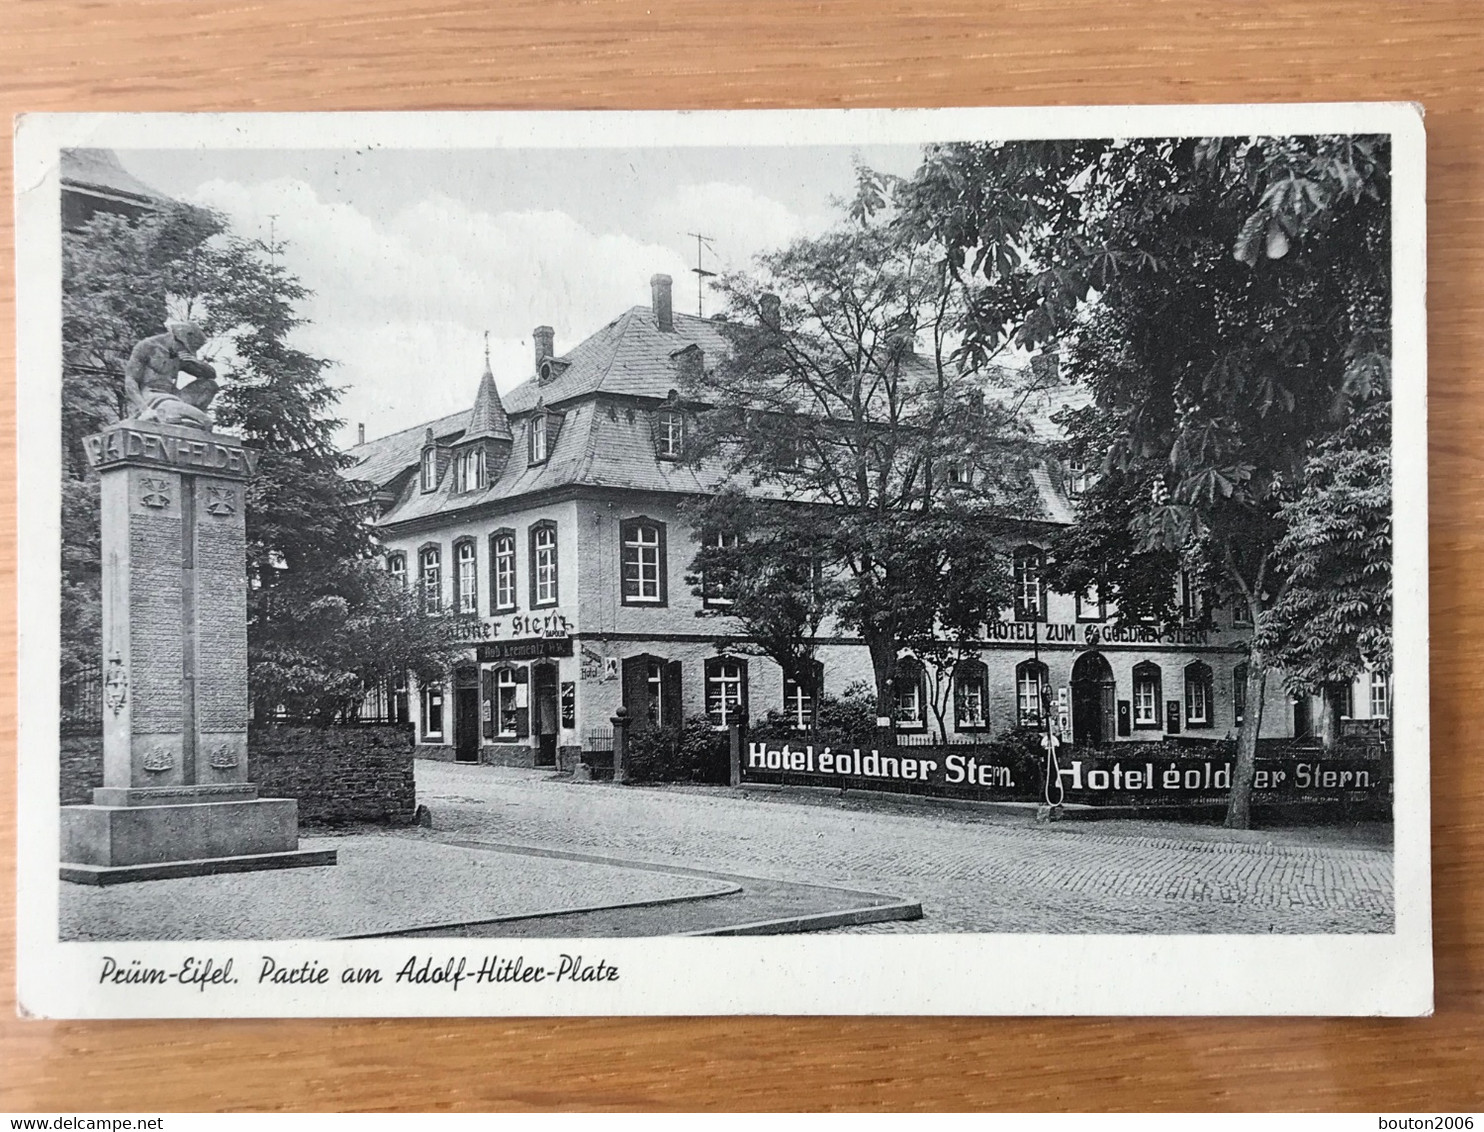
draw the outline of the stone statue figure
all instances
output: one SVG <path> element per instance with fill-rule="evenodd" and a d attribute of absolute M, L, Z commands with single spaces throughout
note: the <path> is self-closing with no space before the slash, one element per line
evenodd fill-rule
<path fill-rule="evenodd" d="M 134 419 L 190 426 L 210 431 L 213 420 L 206 411 L 219 389 L 215 368 L 194 356 L 206 341 L 206 336 L 193 321 L 173 321 L 166 324 L 166 332 L 142 340 L 136 344 L 125 366 L 125 389 L 130 409 L 129 416 Z M 197 379 L 182 388 L 177 388 L 178 377 L 181 370 Z"/>

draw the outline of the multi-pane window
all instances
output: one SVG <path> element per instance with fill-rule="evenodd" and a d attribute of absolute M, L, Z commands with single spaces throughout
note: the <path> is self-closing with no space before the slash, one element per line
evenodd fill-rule
<path fill-rule="evenodd" d="M 506 530 L 497 532 L 491 536 L 491 571 L 492 605 L 494 611 L 508 611 L 516 608 L 517 596 L 515 536 L 513 531 Z"/>
<path fill-rule="evenodd" d="M 1202 662 L 1197 661 L 1185 667 L 1185 698 L 1186 724 L 1190 727 L 1209 727 L 1212 723 L 1213 678 L 1211 668 Z"/>
<path fill-rule="evenodd" d="M 555 524 L 546 520 L 531 527 L 531 583 L 533 607 L 548 606 L 558 604 L 558 576 L 557 533 Z"/>
<path fill-rule="evenodd" d="M 502 738 L 515 737 L 518 732 L 518 685 L 516 671 L 510 668 L 502 668 L 496 671 L 495 685 L 497 734 Z"/>
<path fill-rule="evenodd" d="M 679 459 L 684 453 L 684 417 L 681 412 L 674 410 L 661 410 L 658 415 L 656 423 L 656 445 L 657 455 L 663 459 Z"/>
<path fill-rule="evenodd" d="M 421 460 L 420 477 L 420 487 L 422 492 L 432 492 L 437 485 L 437 452 L 435 447 L 430 446 L 423 449 Z"/>
<path fill-rule="evenodd" d="M 646 519 L 641 518 L 624 521 L 620 526 L 621 546 L 621 597 L 624 604 L 664 604 L 666 599 L 665 540 L 664 524 Z"/>
<path fill-rule="evenodd" d="M 987 668 L 982 662 L 969 660 L 961 662 L 954 669 L 954 695 L 955 725 L 958 730 L 978 730 L 987 727 L 987 689 L 988 675 Z"/>
<path fill-rule="evenodd" d="M 1233 693 L 1234 715 L 1235 722 L 1239 725 L 1243 722 L 1245 713 L 1248 667 L 1246 663 L 1236 665 L 1233 671 Z"/>
<path fill-rule="evenodd" d="M 967 460 L 959 459 L 954 459 L 947 462 L 945 470 L 945 477 L 948 484 L 954 486 L 971 486 L 973 481 L 972 468 Z"/>
<path fill-rule="evenodd" d="M 391 577 L 402 589 L 406 590 L 407 580 L 407 562 L 405 554 L 397 553 L 389 556 L 387 560 L 387 569 Z"/>
<path fill-rule="evenodd" d="M 1197 622 L 1203 620 L 1205 613 L 1204 594 L 1189 571 L 1183 569 L 1180 573 L 1180 590 L 1182 618 L 1189 622 Z"/>
<path fill-rule="evenodd" d="M 1134 695 L 1134 726 L 1138 728 L 1157 729 L 1161 726 L 1160 711 L 1161 687 L 1160 671 L 1157 665 L 1149 662 L 1136 666 L 1133 673 Z"/>
<path fill-rule="evenodd" d="M 706 661 L 705 672 L 705 710 L 713 725 L 723 728 L 733 722 L 745 722 L 746 680 L 746 662 L 730 658 L 719 658 Z"/>
<path fill-rule="evenodd" d="M 477 566 L 475 545 L 472 540 L 465 540 L 456 545 L 456 575 L 457 607 L 458 613 L 477 613 Z"/>
<path fill-rule="evenodd" d="M 1021 727 L 1039 728 L 1043 721 L 1043 698 L 1042 693 L 1047 681 L 1047 670 L 1044 664 L 1036 661 L 1026 661 L 1017 666 L 1016 677 L 1017 721 Z"/>
<path fill-rule="evenodd" d="M 1017 621 L 1033 621 L 1045 619 L 1044 592 L 1041 579 L 1044 566 L 1044 551 L 1032 546 L 1023 546 L 1014 552 L 1013 561 L 1015 616 Z"/>
<path fill-rule="evenodd" d="M 1388 681 L 1386 675 L 1380 672 L 1373 672 L 1370 677 L 1369 690 L 1370 714 L 1371 718 L 1389 718 L 1390 701 Z"/>
<path fill-rule="evenodd" d="M 664 685 L 665 667 L 662 661 L 652 659 L 647 662 L 645 670 L 645 709 L 648 722 L 655 727 L 663 727 L 672 721 L 665 719 L 664 702 Z"/>
<path fill-rule="evenodd" d="M 798 729 L 806 729 L 813 726 L 815 709 L 815 690 L 822 686 L 822 670 L 820 665 L 815 664 L 812 679 L 802 682 L 790 676 L 785 676 L 783 683 L 783 709 L 791 725 Z"/>
<path fill-rule="evenodd" d="M 1353 684 L 1347 683 L 1338 685 L 1332 690 L 1337 700 L 1337 710 L 1340 718 L 1352 718 L 1354 713 L 1353 704 Z"/>
<path fill-rule="evenodd" d="M 1233 607 L 1232 622 L 1234 626 L 1248 626 L 1252 625 L 1251 613 L 1246 601 L 1238 596 Z"/>
<path fill-rule="evenodd" d="M 422 549 L 419 556 L 420 576 L 423 610 L 428 613 L 438 612 L 442 608 L 441 567 L 441 553 L 438 547 L 430 546 Z"/>
<path fill-rule="evenodd" d="M 899 660 L 894 684 L 895 702 L 895 721 L 898 728 L 905 729 L 921 728 L 925 726 L 923 684 L 923 671 L 920 664 L 913 658 Z"/>
<path fill-rule="evenodd" d="M 460 453 L 455 462 L 455 480 L 454 491 L 459 492 L 466 492 L 487 487 L 485 456 L 484 450 L 479 447 L 470 447 Z"/>
<path fill-rule="evenodd" d="M 537 412 L 530 418 L 528 427 L 529 449 L 529 464 L 537 464 L 545 462 L 548 456 L 548 446 L 547 419 L 545 413 Z"/>
<path fill-rule="evenodd" d="M 728 594 L 727 578 L 730 571 L 723 569 L 709 569 L 702 572 L 702 598 L 704 606 L 713 607 L 723 607 L 732 605 L 732 599 Z M 705 536 L 705 546 L 720 550 L 736 549 L 740 543 L 737 535 L 719 531 L 710 533 Z"/>
<path fill-rule="evenodd" d="M 1067 492 L 1068 496 L 1075 499 L 1085 494 L 1090 484 L 1090 476 L 1087 464 L 1083 460 L 1070 460 L 1067 466 Z"/>
<path fill-rule="evenodd" d="M 1094 584 L 1075 597 L 1075 616 L 1080 621 L 1100 621 L 1106 619 L 1106 608 L 1102 600 L 1098 586 Z"/>
<path fill-rule="evenodd" d="M 424 685 L 422 691 L 422 717 L 424 738 L 433 739 L 441 739 L 444 731 L 444 688 L 440 685 Z"/>

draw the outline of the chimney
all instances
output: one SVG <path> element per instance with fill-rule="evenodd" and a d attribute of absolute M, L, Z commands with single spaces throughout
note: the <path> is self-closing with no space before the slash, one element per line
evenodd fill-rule
<path fill-rule="evenodd" d="M 674 330 L 672 308 L 672 278 L 664 273 L 651 276 L 652 305 L 658 329 L 663 332 L 670 332 Z"/>
<path fill-rule="evenodd" d="M 760 296 L 759 304 L 761 320 L 765 326 L 775 330 L 780 328 L 780 300 L 778 295 L 771 293 L 765 293 Z"/>
<path fill-rule="evenodd" d="M 554 329 L 549 326 L 537 326 L 533 332 L 533 337 L 535 349 L 535 366 L 538 370 L 542 361 L 554 355 Z"/>
<path fill-rule="evenodd" d="M 358 426 L 358 445 L 364 445 L 366 441 L 365 424 L 361 422 Z"/>

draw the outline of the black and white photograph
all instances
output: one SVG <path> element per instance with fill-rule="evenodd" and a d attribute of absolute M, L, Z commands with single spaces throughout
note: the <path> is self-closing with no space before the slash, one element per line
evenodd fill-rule
<path fill-rule="evenodd" d="M 1430 1011 L 1422 123 L 1412 107 L 1381 105 L 1081 110 L 423 115 L 30 116 L 18 130 L 21 533 L 21 1000 L 40 1016 L 670 1013 L 1425 1013 Z"/>

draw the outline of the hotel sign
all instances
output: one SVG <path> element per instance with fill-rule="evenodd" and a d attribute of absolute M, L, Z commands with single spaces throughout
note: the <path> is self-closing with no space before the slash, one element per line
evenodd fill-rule
<path fill-rule="evenodd" d="M 1045 761 L 1023 752 L 997 747 L 948 746 L 838 749 L 804 743 L 752 742 L 744 743 L 741 769 L 743 782 L 873 790 L 989 801 L 1037 802 L 1043 799 Z M 1057 769 L 1064 803 L 1148 807 L 1225 804 L 1230 791 L 1233 760 L 1228 750 L 1171 754 L 1155 744 L 1129 744 L 1126 756 L 1114 749 L 1096 755 L 1063 750 Z M 1254 784 L 1254 803 L 1261 805 L 1300 803 L 1361 803 L 1390 799 L 1390 764 L 1382 759 L 1259 757 Z"/>
<path fill-rule="evenodd" d="M 501 617 L 480 619 L 469 618 L 450 624 L 446 631 L 448 638 L 457 642 L 477 643 L 507 639 L 534 638 L 563 638 L 575 631 L 575 624 L 558 611 L 549 613 L 513 614 Z M 570 650 L 562 655 L 571 655 Z"/>

